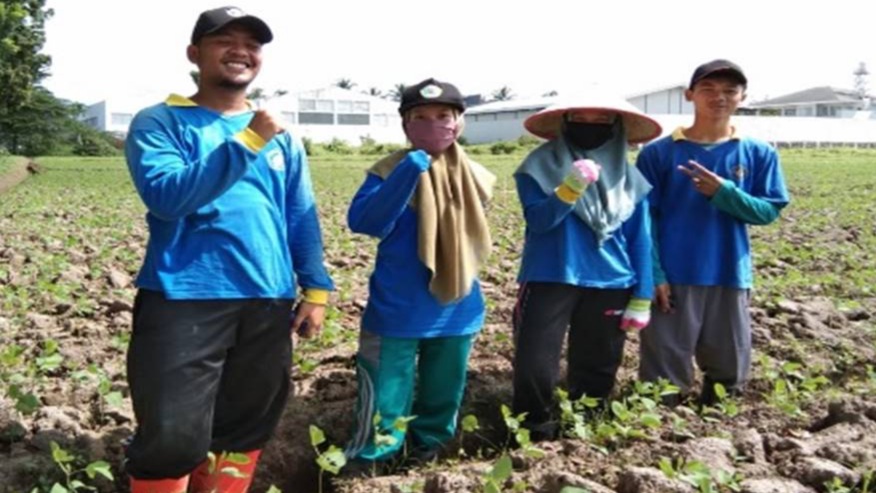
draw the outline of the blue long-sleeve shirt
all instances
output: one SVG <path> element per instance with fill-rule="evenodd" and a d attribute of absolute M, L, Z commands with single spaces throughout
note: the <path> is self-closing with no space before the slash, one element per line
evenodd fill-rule
<path fill-rule="evenodd" d="M 361 324 L 363 329 L 386 336 L 420 338 L 471 334 L 479 331 L 483 323 L 485 308 L 479 282 L 475 279 L 470 294 L 450 304 L 442 305 L 429 291 L 431 272 L 418 257 L 418 217 L 410 202 L 424 165 L 408 157 L 401 161 L 385 180 L 370 172 L 352 201 L 348 213 L 348 223 L 352 231 L 380 239 L 373 273 L 369 281 L 369 298 Z"/>
<path fill-rule="evenodd" d="M 593 231 L 573 213 L 574 205 L 563 201 L 555 194 L 546 194 L 532 177 L 519 173 L 515 177 L 526 223 L 526 238 L 520 272 L 518 278 L 519 282 L 553 282 L 585 287 L 608 289 L 633 288 L 633 297 L 651 299 L 653 291 L 650 219 L 646 200 L 640 201 L 631 217 L 627 219 L 617 231 L 600 246 Z"/>
<path fill-rule="evenodd" d="M 649 196 L 654 221 L 655 247 L 655 282 L 686 285 L 719 286 L 747 289 L 753 285 L 751 249 L 747 228 L 748 224 L 767 224 L 775 220 L 790 200 L 777 153 L 767 143 L 754 139 L 735 136 L 730 140 L 716 145 L 705 145 L 687 140 L 681 128 L 671 135 L 648 144 L 638 155 L 637 166 L 653 187 Z M 694 160 L 723 179 L 723 185 L 711 199 L 697 192 L 691 184 L 690 178 L 678 170 L 676 166 Z"/>
<path fill-rule="evenodd" d="M 139 287 L 163 292 L 170 299 L 293 298 L 297 295 L 296 284 L 304 289 L 326 291 L 333 289 L 333 284 L 323 264 L 322 238 L 305 154 L 300 143 L 284 133 L 266 142 L 247 129 L 253 112 L 225 115 L 196 105 L 185 97 L 171 96 L 166 102 L 141 110 L 132 122 L 126 142 L 125 153 L 132 180 L 148 210 L 146 218 L 150 233 L 145 259 L 137 279 Z"/>

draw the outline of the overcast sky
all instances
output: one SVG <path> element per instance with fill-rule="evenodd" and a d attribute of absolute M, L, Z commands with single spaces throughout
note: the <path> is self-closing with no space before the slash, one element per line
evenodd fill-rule
<path fill-rule="evenodd" d="M 749 99 L 762 99 L 821 85 L 853 89 L 855 68 L 863 61 L 870 71 L 876 72 L 876 0 L 841 0 L 809 2 L 672 0 L 537 1 L 459 0 L 425 1 L 251 0 L 237 2 L 238 7 L 265 20 L 274 31 L 275 41 L 265 47 L 264 67 L 253 87 L 297 91 L 326 86 L 344 77 L 353 80 L 362 91 L 374 86 L 385 91 L 400 83 L 411 84 L 430 76 L 453 82 L 465 93 L 489 93 L 506 85 L 519 97 L 536 96 L 551 90 L 569 92 L 593 82 L 625 96 L 687 81 L 697 64 L 716 58 L 728 58 L 740 64 L 749 78 Z M 195 20 L 202 10 L 229 4 L 200 0 L 65 0 L 48 2 L 56 14 L 46 24 L 47 42 L 43 51 L 52 56 L 51 76 L 44 84 L 58 96 L 87 104 L 113 97 L 161 98 L 172 91 L 189 95 L 195 90 L 188 74 L 194 67 L 186 60 L 185 49 Z M 870 92 L 876 91 L 876 77 L 870 76 Z"/>

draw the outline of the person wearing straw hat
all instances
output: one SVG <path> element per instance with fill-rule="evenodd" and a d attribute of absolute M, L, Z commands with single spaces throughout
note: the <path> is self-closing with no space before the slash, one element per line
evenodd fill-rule
<path fill-rule="evenodd" d="M 650 221 L 646 198 L 651 187 L 638 170 L 627 162 L 628 145 L 647 141 L 661 134 L 660 125 L 624 100 L 592 90 L 589 94 L 557 103 L 529 117 L 523 124 L 529 132 L 548 140 L 527 156 L 514 175 L 526 224 L 525 241 L 518 279 L 520 285 L 514 320 L 513 411 L 527 414 L 524 425 L 530 430 L 532 440 L 553 439 L 558 433 L 553 396 L 559 380 L 559 365 L 564 338 L 568 335 L 568 389 L 571 400 L 584 395 L 604 399 L 610 395 L 622 357 L 627 331 L 641 329 L 648 325 L 653 287 L 652 279 Z"/>
<path fill-rule="evenodd" d="M 731 124 L 731 117 L 745 97 L 747 79 L 739 66 L 727 60 L 713 60 L 696 68 L 685 95 L 695 108 L 693 126 L 676 129 L 672 134 L 646 146 L 638 157 L 637 166 L 653 185 L 650 198 L 655 234 L 655 262 L 656 302 L 651 328 L 641 339 L 640 379 L 649 381 L 666 377 L 683 392 L 670 400 L 674 404 L 694 385 L 693 358 L 705 374 L 700 403 L 708 406 L 717 400 L 714 388 L 720 382 L 728 392 L 737 392 L 747 379 L 751 360 L 750 317 L 748 311 L 752 272 L 748 225 L 769 224 L 777 218 L 789 199 L 777 153 L 767 143 L 741 136 Z"/>
<path fill-rule="evenodd" d="M 463 128 L 464 99 L 455 85 L 430 78 L 404 89 L 399 109 L 410 147 L 393 153 L 372 166 L 349 207 L 348 222 L 352 231 L 379 238 L 375 268 L 370 278 L 368 303 L 362 317 L 357 364 L 359 392 L 353 436 L 345 452 L 352 461 L 347 474 L 375 470 L 395 456 L 405 443 L 404 419 L 412 417 L 409 427 L 413 458 L 429 461 L 455 434 L 457 417 L 464 391 L 468 358 L 473 340 L 484 322 L 485 306 L 476 272 L 491 250 L 491 240 L 483 206 L 490 197 L 495 176 L 470 158 L 456 141 Z"/>

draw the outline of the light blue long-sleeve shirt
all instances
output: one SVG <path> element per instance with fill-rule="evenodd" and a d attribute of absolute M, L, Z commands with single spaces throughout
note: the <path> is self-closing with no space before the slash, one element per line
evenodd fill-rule
<path fill-rule="evenodd" d="M 253 116 L 251 111 L 229 116 L 201 107 L 182 97 L 172 95 L 166 102 L 141 110 L 132 121 L 126 142 L 125 153 L 132 180 L 148 210 L 146 218 L 150 233 L 145 259 L 136 281 L 139 287 L 163 292 L 169 299 L 295 298 L 298 284 L 303 289 L 332 290 L 333 284 L 323 264 L 322 238 L 305 154 L 300 143 L 284 133 L 265 143 L 247 134 L 246 129 Z"/>

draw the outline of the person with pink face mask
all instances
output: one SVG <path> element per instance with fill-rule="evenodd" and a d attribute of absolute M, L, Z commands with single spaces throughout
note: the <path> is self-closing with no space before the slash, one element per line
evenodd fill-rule
<path fill-rule="evenodd" d="M 490 253 L 491 241 L 483 204 L 490 199 L 495 176 L 470 158 L 456 141 L 463 128 L 464 100 L 455 85 L 429 78 L 404 90 L 399 109 L 411 147 L 392 153 L 372 166 L 348 209 L 348 224 L 352 231 L 378 238 L 376 263 L 370 279 L 368 302 L 362 318 L 357 363 L 359 393 L 353 435 L 346 449 L 349 471 L 377 471 L 401 450 L 407 438 L 411 443 L 408 449 L 412 458 L 430 461 L 455 434 L 457 417 L 464 391 L 468 358 L 474 337 L 484 324 L 485 305 L 478 278 L 478 268 Z M 414 417 L 405 432 L 394 424 L 404 417 Z M 393 438 L 376 440 L 375 430 L 383 437 Z"/>

